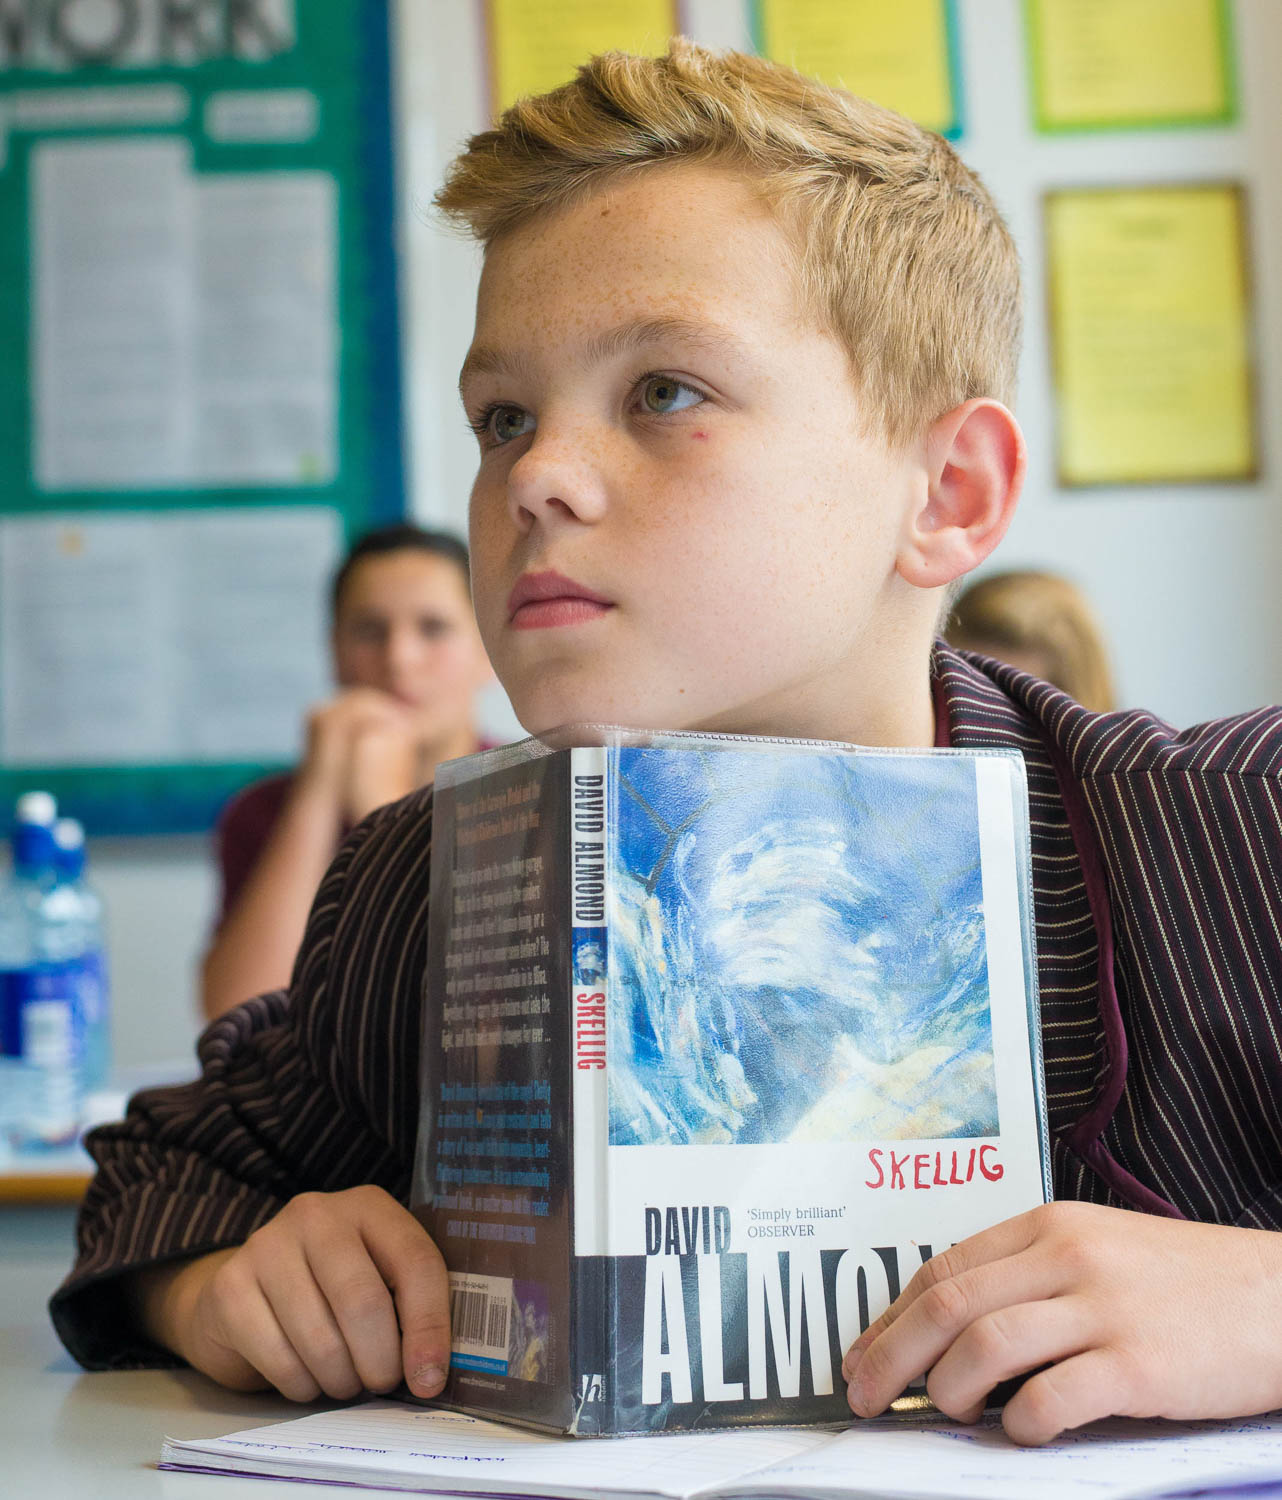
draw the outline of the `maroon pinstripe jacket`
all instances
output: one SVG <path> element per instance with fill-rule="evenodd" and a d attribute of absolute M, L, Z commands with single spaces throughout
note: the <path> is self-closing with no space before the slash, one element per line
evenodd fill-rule
<path fill-rule="evenodd" d="M 1036 932 L 1056 1195 L 1227 1224 L 1282 1229 L 1282 710 L 1271 709 L 1179 733 L 1142 711 L 1096 716 L 1025 674 L 940 647 L 934 658 L 938 714 L 955 745 L 1016 747 L 1026 756 L 1031 800 Z M 89 1142 L 100 1167 L 81 1210 L 78 1263 L 51 1303 L 56 1326 L 73 1355 L 92 1368 L 170 1361 L 132 1328 L 120 1290 L 122 1271 L 238 1244 L 294 1194 L 373 1182 L 406 1199 L 416 1130 L 419 1016 L 425 961 L 431 793 L 418 793 L 373 815 L 346 840 L 318 895 L 288 994 L 266 995 L 223 1017 L 200 1040 L 204 1076 L 192 1085 L 140 1093 L 124 1122 L 97 1130 Z"/>

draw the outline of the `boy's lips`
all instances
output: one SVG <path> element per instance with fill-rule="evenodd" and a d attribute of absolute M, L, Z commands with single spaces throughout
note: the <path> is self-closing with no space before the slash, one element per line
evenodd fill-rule
<path fill-rule="evenodd" d="M 534 629 L 582 623 L 601 616 L 614 607 L 612 600 L 554 571 L 522 574 L 512 590 L 507 603 L 509 622 L 515 629 Z"/>

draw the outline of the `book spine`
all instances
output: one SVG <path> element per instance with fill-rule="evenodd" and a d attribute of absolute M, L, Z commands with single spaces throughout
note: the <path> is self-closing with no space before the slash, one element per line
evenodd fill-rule
<path fill-rule="evenodd" d="M 608 1140 L 608 1066 L 606 1016 L 608 960 L 608 935 L 606 919 L 607 789 L 607 750 L 575 749 L 571 755 L 571 803 L 570 834 L 572 975 L 570 1061 L 572 1083 L 573 1241 L 575 1256 L 604 1255 L 608 1241 L 608 1201 L 606 1171 Z"/>
<path fill-rule="evenodd" d="M 452 1334 L 451 1371 L 441 1404 L 562 1433 L 573 1417 L 573 1310 L 571 1297 L 569 1016 L 563 1000 L 571 979 L 563 934 L 570 883 L 564 857 L 569 819 L 566 753 L 514 761 L 437 790 L 425 1003 L 422 1118 L 411 1202 L 444 1255 L 449 1275 Z"/>
<path fill-rule="evenodd" d="M 610 1347 L 612 1300 L 610 1294 L 608 1160 L 609 1133 L 607 1004 L 609 961 L 607 906 L 610 835 L 609 750 L 598 747 L 573 750 L 570 757 L 571 980 L 569 1041 L 571 1082 L 572 1240 L 571 1286 L 574 1309 L 574 1432 L 585 1435 L 613 1431 Z"/>

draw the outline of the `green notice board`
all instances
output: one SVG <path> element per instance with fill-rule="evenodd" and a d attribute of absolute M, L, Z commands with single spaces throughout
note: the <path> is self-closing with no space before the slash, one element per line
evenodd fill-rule
<path fill-rule="evenodd" d="M 325 687 L 322 585 L 347 535 L 404 514 L 388 0 L 107 0 L 68 5 L 32 1 L 8 9 L 0 35 L 0 799 L 43 785 L 96 833 L 201 830 L 230 791 L 260 771 L 292 760 L 302 705 Z"/>

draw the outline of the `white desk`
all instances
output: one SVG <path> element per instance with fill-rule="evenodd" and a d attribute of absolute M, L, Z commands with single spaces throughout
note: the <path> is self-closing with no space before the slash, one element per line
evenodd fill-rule
<path fill-rule="evenodd" d="M 21 1500 L 279 1500 L 293 1493 L 311 1500 L 330 1492 L 309 1484 L 160 1472 L 156 1467 L 163 1436 L 206 1437 L 298 1416 L 310 1410 L 269 1395 L 238 1396 L 189 1371 L 84 1373 L 63 1349 L 49 1321 L 45 1303 L 70 1262 L 72 1211 L 60 1208 L 21 1209 L 0 1207 L 0 1494 Z M 386 1491 L 347 1488 L 331 1491 L 336 1495 L 386 1497 Z"/>

